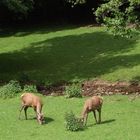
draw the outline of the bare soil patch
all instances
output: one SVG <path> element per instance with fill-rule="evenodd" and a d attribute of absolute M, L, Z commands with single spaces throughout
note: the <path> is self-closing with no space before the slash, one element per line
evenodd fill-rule
<path fill-rule="evenodd" d="M 120 94 L 125 95 L 134 94 L 139 95 L 140 93 L 140 85 L 138 81 L 133 81 L 129 82 L 121 81 L 111 82 L 98 79 L 96 80 L 90 80 L 84 81 L 81 85 L 82 90 L 82 94 L 85 96 L 102 95 L 107 95 Z M 64 95 L 65 88 L 66 86 L 71 84 L 72 83 L 63 82 L 59 82 L 61 83 L 56 83 L 58 84 L 47 86 L 49 87 L 41 86 L 41 85 L 37 87 L 39 92 L 40 92 L 44 95 L 51 95 L 55 96 Z"/>
<path fill-rule="evenodd" d="M 83 90 L 83 94 L 84 96 L 101 95 L 107 95 L 120 94 L 124 95 L 135 94 L 140 94 L 140 86 L 139 82 L 135 81 L 129 82 L 119 81 L 115 82 L 111 82 L 100 80 L 96 80 L 92 81 L 85 81 L 82 85 Z"/>

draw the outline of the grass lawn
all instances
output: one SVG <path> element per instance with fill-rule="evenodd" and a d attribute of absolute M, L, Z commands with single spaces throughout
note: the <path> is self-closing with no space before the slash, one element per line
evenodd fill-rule
<path fill-rule="evenodd" d="M 13 79 L 22 80 L 27 78 L 48 84 L 49 83 L 54 83 L 62 80 L 69 81 L 82 81 L 80 80 L 99 78 L 112 81 L 119 80 L 140 80 L 139 69 L 140 71 L 140 37 L 137 35 L 137 39 L 116 38 L 109 34 L 104 31 L 104 28 L 98 27 L 93 27 L 85 26 L 81 27 L 75 26 L 49 27 L 43 27 L 34 28 L 34 27 L 29 28 L 15 29 L 7 30 L 1 29 L 0 36 L 0 80 L 7 81 Z"/>
<path fill-rule="evenodd" d="M 93 117 L 93 113 L 89 114 L 89 118 L 87 123 L 87 127 L 84 131 L 74 132 L 66 131 L 64 123 L 64 116 L 65 112 L 72 110 L 76 115 L 80 115 L 85 98 L 81 98 L 79 99 L 75 98 L 71 99 L 66 99 L 63 97 L 43 97 L 44 104 L 43 111 L 45 115 L 47 123 L 44 125 L 40 126 L 34 118 L 34 113 L 32 109 L 28 109 L 28 116 L 29 120 L 24 120 L 24 113 L 21 114 L 22 119 L 18 120 L 20 102 L 19 98 L 9 99 L 4 100 L 0 99 L 0 140 L 32 140 L 30 139 L 39 140 L 46 140 L 44 139 L 53 140 L 94 140 L 92 139 L 101 140 L 140 140 L 140 134 L 139 132 L 140 128 L 140 98 L 138 98 L 132 102 L 130 102 L 128 96 L 116 95 L 118 96 L 104 96 L 104 103 L 102 111 L 102 124 L 98 125 L 95 125 L 95 121 Z"/>

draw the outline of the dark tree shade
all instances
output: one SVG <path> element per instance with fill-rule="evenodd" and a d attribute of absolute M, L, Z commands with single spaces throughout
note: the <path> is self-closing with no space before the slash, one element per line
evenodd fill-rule
<path fill-rule="evenodd" d="M 0 21 L 6 21 L 4 22 L 11 21 L 16 21 L 16 22 L 21 20 L 23 21 L 27 20 L 34 21 L 60 21 L 77 22 L 91 22 L 95 21 L 94 15 L 93 14 L 92 8 L 96 8 L 95 9 L 99 6 L 99 1 L 95 0 L 87 0 L 87 2 L 86 3 L 78 4 L 73 7 L 71 3 L 70 3 L 66 0 L 1 0 L 0 3 Z"/>

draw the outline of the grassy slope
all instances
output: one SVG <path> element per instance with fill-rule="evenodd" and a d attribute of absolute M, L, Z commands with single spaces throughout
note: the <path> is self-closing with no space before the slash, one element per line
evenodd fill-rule
<path fill-rule="evenodd" d="M 70 132 L 65 130 L 64 123 L 64 114 L 68 111 L 73 110 L 75 114 L 79 115 L 81 111 L 85 98 L 77 99 L 66 99 L 63 97 L 43 97 L 44 102 L 44 106 L 43 111 L 46 117 L 47 124 L 41 126 L 35 121 L 37 120 L 31 119 L 34 117 L 34 113 L 31 108 L 28 111 L 28 116 L 29 120 L 24 120 L 24 115 L 22 112 L 22 120 L 18 120 L 19 108 L 20 103 L 18 98 L 11 99 L 5 100 L 0 100 L 1 103 L 0 108 L 0 139 L 5 140 L 19 140 L 17 139 L 24 140 L 28 140 L 32 139 L 37 140 L 42 140 L 46 139 L 55 140 L 61 140 L 65 139 L 70 140 L 90 140 L 94 139 L 99 140 L 118 140 L 116 139 L 123 140 L 140 140 L 140 134 L 139 132 L 140 128 L 140 109 L 139 111 L 140 105 L 140 100 L 139 98 L 132 102 L 128 101 L 128 96 L 105 96 L 104 99 L 104 104 L 102 113 L 102 117 L 103 123 L 100 125 L 95 125 L 95 121 L 93 118 L 93 113 L 89 114 L 89 118 L 88 120 L 87 127 L 84 131 L 74 132 Z"/>
<path fill-rule="evenodd" d="M 139 73 L 140 65 L 140 41 L 139 37 L 135 40 L 136 39 L 115 38 L 105 32 L 104 32 L 103 28 L 97 27 L 82 27 L 69 26 L 64 27 L 58 27 L 50 28 L 46 27 L 17 30 L 5 31 L 0 34 L 0 79 L 2 80 L 19 79 L 24 79 L 26 74 L 31 79 L 40 81 L 44 81 L 46 83 L 50 82 L 54 82 L 62 80 L 72 81 L 77 80 L 81 80 L 90 78 L 92 79 L 97 77 L 108 80 L 124 80 L 140 79 Z"/>

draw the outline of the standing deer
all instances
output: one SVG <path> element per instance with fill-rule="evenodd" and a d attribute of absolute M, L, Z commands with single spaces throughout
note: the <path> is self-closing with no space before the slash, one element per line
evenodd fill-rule
<path fill-rule="evenodd" d="M 20 111 L 19 118 L 20 120 L 20 116 L 23 109 L 24 109 L 26 121 L 27 119 L 27 111 L 28 107 L 32 107 L 34 110 L 36 114 L 37 122 L 38 120 L 39 124 L 43 124 L 44 122 L 44 118 L 42 112 L 41 114 L 43 105 L 41 98 L 31 93 L 25 93 L 21 95 L 21 99 L 22 105 Z"/>
<path fill-rule="evenodd" d="M 82 119 L 85 126 L 87 121 L 88 115 L 89 112 L 93 112 L 96 123 L 102 123 L 101 122 L 101 110 L 103 102 L 103 98 L 99 96 L 94 96 L 86 100 L 83 108 L 82 115 Z M 96 113 L 96 109 L 98 111 L 99 115 L 99 117 L 98 122 L 97 122 Z"/>

